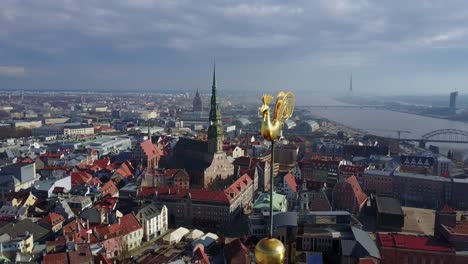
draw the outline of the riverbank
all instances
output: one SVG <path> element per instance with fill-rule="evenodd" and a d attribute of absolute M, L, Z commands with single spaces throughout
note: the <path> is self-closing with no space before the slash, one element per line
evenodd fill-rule
<path fill-rule="evenodd" d="M 390 106 L 384 104 L 378 109 L 400 113 L 409 114 L 417 116 L 427 117 L 445 120 L 453 121 L 468 124 L 468 120 L 458 119 L 449 116 L 432 114 L 427 114 L 416 111 L 407 110 L 403 109 L 396 109 Z M 343 100 L 343 98 L 332 98 L 335 100 L 340 103 L 358 106 L 364 106 L 369 104 L 369 102 L 361 102 Z M 375 104 L 375 102 L 374 102 L 370 104 Z"/>

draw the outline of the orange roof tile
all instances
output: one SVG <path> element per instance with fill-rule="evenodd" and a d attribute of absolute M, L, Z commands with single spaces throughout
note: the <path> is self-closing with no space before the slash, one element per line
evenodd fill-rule
<path fill-rule="evenodd" d="M 294 175 L 293 175 L 290 173 L 288 173 L 288 174 L 284 176 L 284 181 L 289 185 L 293 192 L 297 192 L 297 185 Z"/>
<path fill-rule="evenodd" d="M 84 184 L 91 180 L 92 177 L 93 176 L 88 173 L 81 171 L 71 172 L 71 184 L 74 185 L 79 185 Z"/>
<path fill-rule="evenodd" d="M 367 196 L 362 190 L 357 180 L 357 179 L 354 175 L 349 177 L 346 180 L 351 186 L 355 195 L 356 198 L 359 205 L 361 205 L 366 201 L 368 197 Z"/>
<path fill-rule="evenodd" d="M 127 234 L 135 231 L 142 228 L 140 224 L 136 218 L 133 213 L 129 213 L 120 218 L 120 226 L 123 233 L 123 234 Z"/>
<path fill-rule="evenodd" d="M 155 146 L 151 141 L 152 140 L 147 140 L 140 143 L 140 146 L 143 151 L 148 158 L 152 158 L 155 156 L 161 156 L 162 154 L 162 152 L 157 148 Z"/>
<path fill-rule="evenodd" d="M 114 182 L 111 180 L 107 182 L 98 190 L 104 195 L 102 196 L 110 195 L 112 196 L 118 192 L 118 189 Z"/>
<path fill-rule="evenodd" d="M 47 216 L 40 220 L 43 222 L 51 226 L 54 226 L 65 221 L 64 217 L 62 215 L 52 212 L 47 215 Z"/>
<path fill-rule="evenodd" d="M 68 263 L 68 258 L 67 253 L 59 253 L 55 254 L 48 254 L 43 257 L 43 259 L 42 263 L 45 264 L 61 264 Z"/>

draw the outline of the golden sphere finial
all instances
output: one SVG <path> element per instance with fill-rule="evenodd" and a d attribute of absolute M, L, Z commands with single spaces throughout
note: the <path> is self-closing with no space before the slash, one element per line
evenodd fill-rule
<path fill-rule="evenodd" d="M 255 258 L 257 264 L 283 264 L 285 259 L 285 248 L 281 241 L 275 238 L 264 238 L 258 242 L 255 248 Z"/>

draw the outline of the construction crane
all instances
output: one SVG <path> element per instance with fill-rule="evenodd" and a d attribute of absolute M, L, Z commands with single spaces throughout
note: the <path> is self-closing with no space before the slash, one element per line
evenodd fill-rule
<path fill-rule="evenodd" d="M 384 129 L 368 129 L 366 130 L 375 131 L 379 131 L 396 132 L 398 135 L 398 140 L 401 140 L 401 134 L 404 133 L 409 133 L 407 134 L 411 133 L 411 131 L 401 130 Z"/>

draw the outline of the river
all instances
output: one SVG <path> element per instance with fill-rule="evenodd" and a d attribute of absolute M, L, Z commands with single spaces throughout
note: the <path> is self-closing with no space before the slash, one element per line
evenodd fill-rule
<path fill-rule="evenodd" d="M 373 134 L 388 137 L 397 138 L 399 134 L 394 130 L 405 130 L 411 133 L 401 133 L 401 138 L 420 138 L 423 134 L 440 129 L 459 129 L 464 131 L 468 131 L 468 123 L 435 118 L 385 110 L 365 109 L 310 109 L 311 113 L 314 115 L 326 118 L 332 121 L 335 121 L 351 127 L 368 131 Z M 348 105 L 337 101 L 329 97 L 318 94 L 310 93 L 296 93 L 296 105 Z M 429 144 L 436 145 L 440 147 L 441 152 L 446 152 L 449 148 L 463 152 L 467 156 L 468 152 L 468 144 L 427 143 Z"/>

